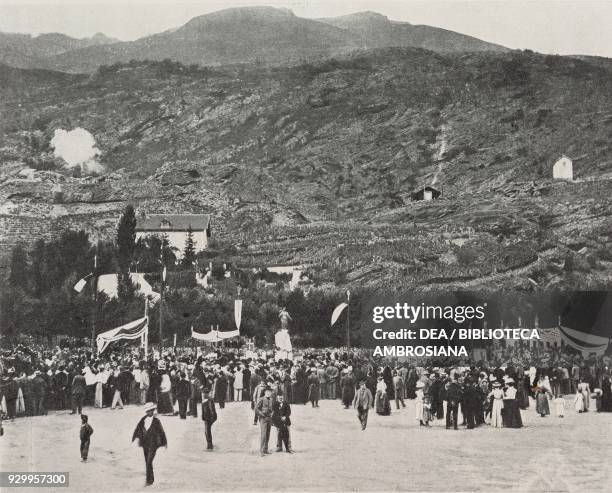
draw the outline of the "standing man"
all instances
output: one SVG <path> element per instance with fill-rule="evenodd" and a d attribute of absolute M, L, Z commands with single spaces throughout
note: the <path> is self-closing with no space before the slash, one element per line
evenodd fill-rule
<path fill-rule="evenodd" d="M 353 406 L 357 411 L 357 415 L 362 427 L 362 431 L 366 429 L 369 409 L 373 401 L 373 397 L 370 391 L 366 386 L 366 380 L 361 380 L 359 384 L 359 388 L 356 393 L 353 402 Z"/>
<path fill-rule="evenodd" d="M 154 414 L 157 408 L 154 403 L 149 402 L 144 405 L 145 415 L 139 422 L 133 434 L 132 442 L 138 439 L 138 445 L 143 448 L 146 467 L 146 481 L 145 486 L 149 486 L 153 484 L 154 480 L 153 463 L 157 449 L 162 446 L 167 448 L 167 440 L 164 430 L 160 421 Z"/>
<path fill-rule="evenodd" d="M 81 373 L 78 373 L 74 376 L 71 387 L 72 399 L 72 410 L 71 414 L 82 413 L 82 408 L 84 400 L 86 393 L 86 381 L 83 370 Z"/>
<path fill-rule="evenodd" d="M 445 385 L 447 402 L 446 417 L 446 429 L 451 429 L 451 424 L 456 431 L 458 429 L 458 425 L 457 421 L 459 404 L 462 399 L 462 392 L 461 387 L 457 379 L 457 375 L 454 374 L 451 381 Z"/>
<path fill-rule="evenodd" d="M 328 390 L 328 398 L 335 400 L 337 394 L 336 392 L 339 375 L 339 369 L 334 365 L 333 361 L 331 361 L 326 369 Z"/>
<path fill-rule="evenodd" d="M 56 395 L 56 399 L 57 409 L 62 410 L 66 408 L 67 398 L 68 376 L 63 365 L 60 366 L 58 371 L 53 377 L 53 385 Z"/>
<path fill-rule="evenodd" d="M 260 454 L 262 457 L 270 453 L 268 450 L 268 446 L 270 435 L 272 415 L 273 415 L 273 405 L 271 397 L 272 393 L 272 389 L 266 385 L 264 392 L 264 396 L 259 399 L 255 408 L 255 413 L 259 420 L 261 436 L 260 443 Z"/>
<path fill-rule="evenodd" d="M 279 393 L 277 397 L 277 401 L 273 403 L 273 413 L 272 422 L 275 427 L 277 427 L 278 431 L 277 445 L 276 452 L 282 452 L 283 443 L 287 453 L 293 453 L 291 446 L 290 433 L 289 428 L 291 424 L 290 416 L 291 412 L 290 404 L 284 400 L 283 394 Z"/>
<path fill-rule="evenodd" d="M 202 412 L 202 419 L 205 423 L 205 433 L 207 444 L 207 450 L 213 451 L 212 431 L 212 427 L 213 423 L 217 420 L 217 415 L 215 405 L 213 400 L 210 395 L 210 389 L 206 388 L 201 392 L 203 393 Z"/>
<path fill-rule="evenodd" d="M 404 393 L 404 383 L 401 377 L 395 369 L 393 372 L 393 384 L 395 392 L 395 401 L 397 410 L 399 410 L 399 404 L 401 403 L 402 407 L 405 408 L 405 404 L 403 399 Z"/>
<path fill-rule="evenodd" d="M 224 370 L 219 370 L 215 383 L 214 388 L 215 399 L 219 404 L 219 409 L 224 409 L 227 398 L 228 384 L 228 380 L 223 371 Z"/>
<path fill-rule="evenodd" d="M 244 378 L 243 370 L 241 365 L 240 365 L 234 375 L 234 383 L 233 387 L 234 391 L 234 401 L 240 402 L 243 398 Z"/>
<path fill-rule="evenodd" d="M 254 420 L 253 424 L 256 425 L 258 421 L 258 414 L 256 410 L 256 406 L 259 402 L 259 401 L 264 395 L 266 386 L 264 381 L 262 379 L 257 385 L 254 389 L 252 393 L 252 407 L 255 412 L 254 415 Z"/>
<path fill-rule="evenodd" d="M 180 379 L 177 383 L 176 388 L 176 397 L 178 402 L 179 412 L 180 419 L 186 419 L 188 401 L 191 396 L 191 387 L 190 382 L 186 379 L 186 375 L 184 372 L 180 372 Z"/>
<path fill-rule="evenodd" d="M 120 368 L 118 368 L 113 371 L 113 374 L 109 377 L 107 381 L 107 385 L 112 389 L 113 395 L 111 407 L 111 410 L 114 410 L 118 405 L 120 409 L 123 409 L 123 402 L 121 394 L 121 389 Z"/>

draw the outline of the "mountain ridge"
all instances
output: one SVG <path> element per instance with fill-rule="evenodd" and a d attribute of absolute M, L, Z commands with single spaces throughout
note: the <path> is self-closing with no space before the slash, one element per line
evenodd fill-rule
<path fill-rule="evenodd" d="M 310 19 L 298 17 L 291 10 L 269 7 L 241 7 L 221 10 L 193 18 L 181 26 L 131 41 L 111 41 L 99 38 L 95 44 L 75 46 L 71 49 L 50 50 L 44 55 L 30 56 L 25 46 L 21 60 L 17 52 L 0 57 L 0 62 L 23 68 L 40 68 L 78 73 L 91 73 L 100 66 L 145 59 L 158 60 L 168 59 L 186 64 L 211 65 L 262 63 L 274 65 L 295 64 L 343 55 L 353 50 L 386 47 L 420 47 L 439 52 L 476 51 L 508 51 L 507 48 L 466 35 L 428 26 L 415 26 L 390 20 L 380 14 L 368 12 L 327 19 Z"/>

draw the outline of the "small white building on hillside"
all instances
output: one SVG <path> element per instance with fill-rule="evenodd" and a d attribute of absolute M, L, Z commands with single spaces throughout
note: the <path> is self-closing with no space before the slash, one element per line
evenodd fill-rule
<path fill-rule="evenodd" d="M 573 180 L 573 162 L 568 156 L 562 155 L 555 163 L 553 166 L 553 179 L 566 180 Z"/>
<path fill-rule="evenodd" d="M 169 246 L 176 248 L 180 256 L 184 250 L 189 228 L 191 228 L 194 245 L 196 251 L 207 249 L 211 233 L 210 215 L 204 214 L 147 214 L 143 213 L 137 215 L 136 234 L 136 240 L 146 236 L 165 236 L 168 240 Z"/>

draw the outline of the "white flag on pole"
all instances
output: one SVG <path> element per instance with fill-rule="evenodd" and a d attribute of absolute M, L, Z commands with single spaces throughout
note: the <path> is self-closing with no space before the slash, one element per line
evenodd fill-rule
<path fill-rule="evenodd" d="M 81 293 L 82 291 L 86 285 L 88 280 L 92 277 L 93 277 L 93 274 L 88 274 L 88 275 L 78 281 L 73 288 L 76 292 Z"/>
<path fill-rule="evenodd" d="M 242 304 L 242 300 L 236 298 L 235 303 L 235 320 L 236 326 L 238 330 L 240 329 L 241 321 Z"/>
<path fill-rule="evenodd" d="M 340 316 L 344 310 L 348 305 L 348 304 L 344 302 L 340 304 L 334 309 L 334 310 L 332 314 L 331 321 L 331 325 L 333 326 Z"/>

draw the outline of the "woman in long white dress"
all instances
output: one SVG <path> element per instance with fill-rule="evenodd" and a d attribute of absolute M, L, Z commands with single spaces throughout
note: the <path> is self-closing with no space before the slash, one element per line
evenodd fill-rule
<path fill-rule="evenodd" d="M 107 377 L 103 368 L 101 366 L 96 376 L 96 381 L 94 403 L 94 407 L 99 408 L 103 408 L 103 385 L 107 382 Z"/>
<path fill-rule="evenodd" d="M 420 426 L 424 426 L 429 427 L 429 409 L 424 394 L 424 390 L 425 384 L 421 381 L 416 382 L 415 414 L 415 418 L 419 421 Z"/>
<path fill-rule="evenodd" d="M 504 393 L 499 382 L 495 381 L 492 385 L 493 389 L 488 395 L 488 399 L 493 399 L 492 406 L 491 416 L 491 420 L 490 424 L 494 427 L 503 427 L 502 411 L 503 407 L 503 401 Z"/>
<path fill-rule="evenodd" d="M 590 396 L 591 392 L 590 388 L 589 383 L 585 381 L 581 378 L 577 386 L 578 390 L 582 393 L 583 397 L 583 403 L 584 405 L 583 412 L 588 412 L 590 405 Z"/>

